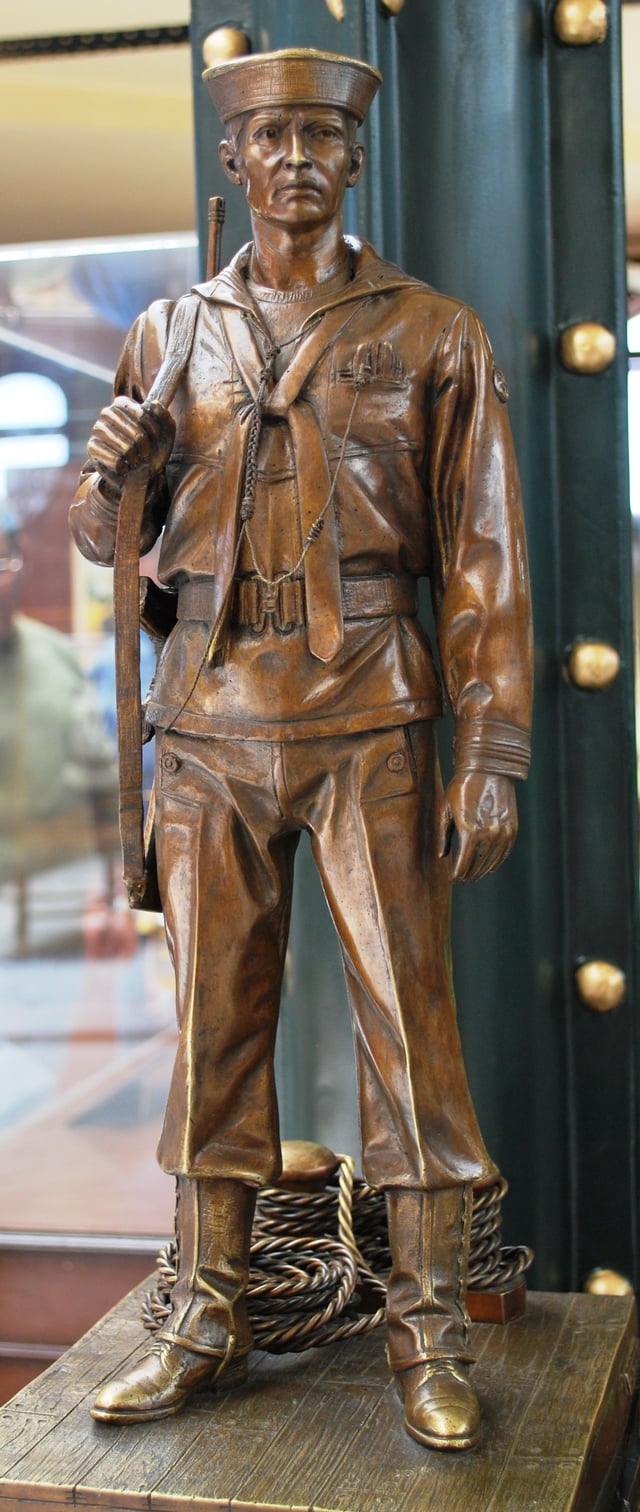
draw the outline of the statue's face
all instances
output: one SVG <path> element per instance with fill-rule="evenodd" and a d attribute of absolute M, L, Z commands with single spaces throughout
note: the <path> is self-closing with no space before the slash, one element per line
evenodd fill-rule
<path fill-rule="evenodd" d="M 346 188 L 356 182 L 360 175 L 364 151 L 355 141 L 355 124 L 343 111 L 329 107 L 284 107 L 258 109 L 242 117 L 234 134 L 221 145 L 221 160 L 228 176 L 243 187 L 253 215 L 271 223 L 292 227 L 307 228 L 318 227 L 333 219 L 340 209 Z"/>

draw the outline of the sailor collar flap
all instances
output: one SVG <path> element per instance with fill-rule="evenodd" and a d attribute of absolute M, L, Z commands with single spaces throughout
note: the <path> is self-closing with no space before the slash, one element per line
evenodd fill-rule
<path fill-rule="evenodd" d="M 265 358 L 256 339 L 256 330 L 266 336 L 258 310 L 248 291 L 244 274 L 249 260 L 251 244 L 244 246 L 224 271 L 210 283 L 194 286 L 193 292 L 208 302 L 221 306 L 220 314 L 241 375 L 251 397 L 255 402 L 262 385 L 263 409 L 273 415 L 285 415 L 300 394 L 311 372 L 327 348 L 353 317 L 361 303 L 391 291 L 409 286 L 424 287 L 420 282 L 380 259 L 370 245 L 348 237 L 347 241 L 356 259 L 356 275 L 349 285 L 330 297 L 301 323 L 301 343 L 278 382 L 274 384 L 265 374 Z"/>
<path fill-rule="evenodd" d="M 419 280 L 403 272 L 393 264 L 380 258 L 370 244 L 349 236 L 344 240 L 355 259 L 355 276 L 345 287 L 329 296 L 326 303 L 306 318 L 310 322 L 316 322 L 319 314 L 337 305 L 385 294 L 393 290 L 410 286 L 423 290 L 426 286 Z M 256 307 L 247 288 L 246 275 L 252 244 L 247 242 L 237 253 L 226 268 L 212 280 L 192 286 L 192 292 L 207 302 L 235 306 L 256 315 Z M 301 326 L 302 331 L 306 321 Z"/>

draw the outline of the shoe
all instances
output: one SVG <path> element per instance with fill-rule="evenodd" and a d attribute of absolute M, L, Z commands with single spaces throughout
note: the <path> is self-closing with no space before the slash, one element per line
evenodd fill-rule
<path fill-rule="evenodd" d="M 466 1450 L 474 1447 L 480 1439 L 480 1412 L 478 1400 L 462 1367 L 455 1360 L 434 1360 L 396 1373 L 396 1383 L 405 1408 L 404 1424 L 407 1431 L 414 1439 L 432 1449 L 449 1450 Z"/>
<path fill-rule="evenodd" d="M 152 1351 L 141 1358 L 126 1375 L 109 1381 L 100 1389 L 90 1410 L 93 1418 L 100 1422 L 123 1424 L 150 1421 L 178 1413 L 196 1392 L 211 1389 L 221 1379 L 225 1389 L 242 1384 L 248 1378 L 247 1356 L 231 1358 L 227 1366 L 223 1358 L 191 1351 L 180 1345 L 162 1341 Z"/>
<path fill-rule="evenodd" d="M 225 1388 L 240 1384 L 247 1378 L 247 1360 L 252 1341 L 246 1303 L 252 1218 L 256 1192 L 242 1183 L 226 1179 L 179 1177 L 176 1222 L 178 1249 L 177 1279 L 171 1295 L 171 1313 L 153 1348 L 121 1375 L 101 1386 L 90 1412 L 96 1421 L 123 1424 L 149 1421 L 178 1413 L 196 1392 L 209 1389 L 223 1376 Z"/>
<path fill-rule="evenodd" d="M 471 1188 L 466 1184 L 429 1193 L 413 1189 L 391 1189 L 386 1192 L 392 1265 L 387 1292 L 388 1357 L 405 1409 L 405 1428 L 415 1439 L 433 1449 L 469 1449 L 479 1442 L 480 1430 L 479 1403 L 465 1373 L 465 1364 L 473 1361 L 465 1302 L 471 1214 Z"/>

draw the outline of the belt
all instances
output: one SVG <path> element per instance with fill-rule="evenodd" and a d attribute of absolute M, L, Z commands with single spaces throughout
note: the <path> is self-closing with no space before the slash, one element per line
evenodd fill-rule
<path fill-rule="evenodd" d="M 257 578 L 238 579 L 235 585 L 231 621 L 236 626 L 250 627 L 256 634 L 262 633 L 269 619 L 280 633 L 286 633 L 306 624 L 304 579 L 284 579 L 273 587 Z M 341 583 L 343 618 L 348 619 L 374 618 L 397 615 L 416 615 L 418 607 L 417 581 L 410 575 L 386 576 L 366 578 L 342 578 Z M 180 585 L 177 610 L 178 619 L 210 621 L 213 601 L 213 578 L 189 581 Z"/>

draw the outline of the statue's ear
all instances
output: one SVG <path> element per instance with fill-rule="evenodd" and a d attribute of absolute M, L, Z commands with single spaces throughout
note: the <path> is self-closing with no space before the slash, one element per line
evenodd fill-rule
<path fill-rule="evenodd" d="M 236 165 L 235 154 L 236 150 L 234 144 L 230 141 L 225 139 L 220 142 L 218 149 L 219 158 L 222 168 L 226 175 L 234 184 L 239 185 L 241 181 Z"/>
<path fill-rule="evenodd" d="M 365 157 L 365 148 L 363 144 L 358 142 L 354 144 L 352 149 L 348 180 L 349 187 L 353 187 L 359 179 L 362 171 Z"/>

